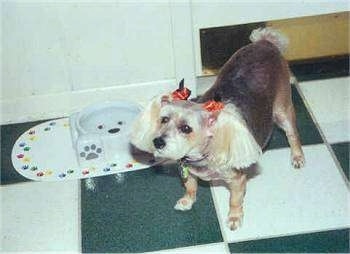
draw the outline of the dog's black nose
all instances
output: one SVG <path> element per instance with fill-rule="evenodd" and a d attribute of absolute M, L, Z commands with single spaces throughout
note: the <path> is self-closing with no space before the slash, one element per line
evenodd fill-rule
<path fill-rule="evenodd" d="M 155 147 L 155 148 L 160 149 L 164 148 L 166 144 L 163 138 L 164 137 L 158 137 L 154 139 L 153 138 L 153 143 Z"/>

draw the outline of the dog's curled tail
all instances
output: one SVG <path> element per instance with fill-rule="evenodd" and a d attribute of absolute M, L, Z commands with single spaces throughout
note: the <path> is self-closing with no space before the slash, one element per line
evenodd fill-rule
<path fill-rule="evenodd" d="M 253 30 L 249 37 L 251 41 L 252 42 L 256 42 L 262 40 L 266 40 L 270 42 L 276 46 L 280 51 L 282 54 L 287 49 L 288 43 L 289 42 L 287 37 L 282 34 L 278 31 L 272 28 L 268 27 L 264 28 L 260 28 Z"/>

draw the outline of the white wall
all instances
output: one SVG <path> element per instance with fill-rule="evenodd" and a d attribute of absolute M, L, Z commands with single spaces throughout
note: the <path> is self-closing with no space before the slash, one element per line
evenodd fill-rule
<path fill-rule="evenodd" d="M 7 123 L 43 119 L 68 115 L 86 105 L 107 100 L 127 99 L 140 102 L 146 101 L 156 94 L 173 90 L 179 80 L 184 77 L 187 84 L 196 95 L 196 74 L 201 76 L 201 67 L 199 35 L 200 28 L 230 25 L 301 16 L 335 12 L 348 10 L 347 1 L 322 1 L 300 0 L 284 2 L 270 1 L 234 1 L 224 0 L 220 1 L 184 0 L 112 1 L 33 1 L 1 1 L 2 41 L 2 70 L 0 103 L 1 113 L 0 123 Z"/>
<path fill-rule="evenodd" d="M 162 91 L 170 91 L 176 87 L 178 81 L 184 76 L 188 85 L 195 87 L 193 48 L 186 45 L 192 44 L 192 35 L 189 2 L 171 3 L 167 1 L 149 2 L 132 1 L 86 2 L 67 1 L 47 2 L 10 1 L 2 3 L 2 75 L 1 90 L 2 122 L 24 121 L 66 115 L 89 104 L 105 100 L 128 99 L 138 101 L 149 98 Z M 179 29 L 185 21 L 188 29 Z M 187 54 L 180 54 L 183 50 Z"/>
<path fill-rule="evenodd" d="M 170 9 L 168 4 L 145 4 L 141 6 L 132 3 L 126 4 L 104 3 L 77 4 L 61 3 L 57 4 L 39 3 L 16 4 L 10 2 L 3 4 L 3 44 L 4 74 L 3 81 L 5 85 L 2 97 L 8 99 L 23 96 L 45 94 L 66 91 L 76 91 L 85 89 L 107 87 L 174 78 L 174 60 L 172 46 Z"/>

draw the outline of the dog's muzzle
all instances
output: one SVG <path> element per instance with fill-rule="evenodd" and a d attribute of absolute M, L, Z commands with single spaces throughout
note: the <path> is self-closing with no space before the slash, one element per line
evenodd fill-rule
<path fill-rule="evenodd" d="M 162 138 L 164 137 L 158 137 L 154 139 L 153 138 L 153 143 L 156 149 L 161 149 L 165 147 L 166 143 L 164 139 Z"/>

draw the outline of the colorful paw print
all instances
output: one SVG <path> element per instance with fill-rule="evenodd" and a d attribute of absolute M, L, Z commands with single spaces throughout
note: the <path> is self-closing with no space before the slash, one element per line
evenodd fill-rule
<path fill-rule="evenodd" d="M 52 127 L 56 125 L 56 122 L 51 122 L 50 121 L 49 126 L 46 127 L 45 126 L 44 131 L 46 131 L 46 132 L 51 130 L 51 126 Z"/>
<path fill-rule="evenodd" d="M 53 171 L 51 170 L 47 170 L 43 173 L 47 176 L 49 176 L 53 174 Z"/>
<path fill-rule="evenodd" d="M 22 170 L 27 170 L 29 167 L 29 165 L 23 165 L 22 168 Z"/>
<path fill-rule="evenodd" d="M 30 162 L 32 160 L 28 157 L 24 157 L 23 160 L 23 162 Z"/>
<path fill-rule="evenodd" d="M 109 172 L 111 169 L 108 167 L 107 167 L 102 170 L 105 172 Z"/>
<path fill-rule="evenodd" d="M 90 167 L 90 171 L 92 172 L 96 172 L 97 168 L 96 170 L 96 167 Z"/>
<path fill-rule="evenodd" d="M 84 169 L 82 172 L 83 175 L 87 175 L 91 172 L 87 169 Z"/>
<path fill-rule="evenodd" d="M 28 139 L 31 141 L 33 141 L 37 140 L 37 137 L 36 136 L 32 136 Z"/>
<path fill-rule="evenodd" d="M 39 177 L 43 177 L 44 175 L 44 173 L 42 172 L 38 172 L 36 175 Z"/>
<path fill-rule="evenodd" d="M 35 141 L 37 139 L 35 135 L 36 131 L 35 133 L 35 130 L 31 130 L 28 132 L 29 136 L 29 140 L 31 141 Z"/>
<path fill-rule="evenodd" d="M 66 177 L 66 174 L 64 173 L 62 173 L 58 175 L 59 179 L 60 177 L 61 179 Z"/>
<path fill-rule="evenodd" d="M 29 146 L 24 142 L 20 142 L 19 145 L 20 148 L 23 148 L 24 151 L 28 151 L 32 148 Z"/>
<path fill-rule="evenodd" d="M 74 172 L 74 170 L 70 169 L 66 170 L 68 171 L 59 174 L 58 177 L 61 179 L 65 178 L 69 175 L 73 174 Z"/>
<path fill-rule="evenodd" d="M 38 169 L 38 167 L 34 166 L 29 169 L 32 171 L 37 171 Z"/>
<path fill-rule="evenodd" d="M 18 154 L 15 156 L 19 159 L 20 159 L 24 158 L 24 154 Z"/>

